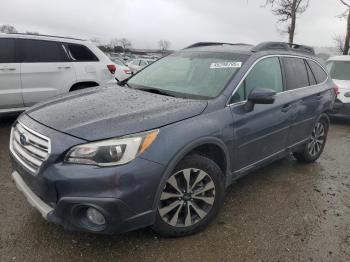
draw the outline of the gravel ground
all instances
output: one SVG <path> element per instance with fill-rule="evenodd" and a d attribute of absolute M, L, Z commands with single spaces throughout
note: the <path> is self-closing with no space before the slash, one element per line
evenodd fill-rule
<path fill-rule="evenodd" d="M 0 261 L 51 261 L 148 261 L 327 261 L 350 261 L 350 120 L 336 120 L 331 127 L 329 140 L 322 158 L 315 164 L 303 165 L 290 158 L 278 162 L 241 179 L 229 188 L 225 203 L 217 219 L 203 232 L 194 236 L 180 239 L 165 239 L 157 237 L 151 230 L 146 229 L 122 235 L 104 236 L 68 232 L 43 220 L 37 211 L 30 207 L 22 195 L 17 191 L 10 178 L 11 168 L 8 155 L 8 141 L 12 119 L 0 119 Z"/>

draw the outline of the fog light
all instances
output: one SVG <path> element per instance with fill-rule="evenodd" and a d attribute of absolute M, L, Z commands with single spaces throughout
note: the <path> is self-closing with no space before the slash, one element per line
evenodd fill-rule
<path fill-rule="evenodd" d="M 86 216 L 90 222 L 96 225 L 100 226 L 105 224 L 106 222 L 105 218 L 101 212 L 94 208 L 90 207 L 86 210 Z"/>

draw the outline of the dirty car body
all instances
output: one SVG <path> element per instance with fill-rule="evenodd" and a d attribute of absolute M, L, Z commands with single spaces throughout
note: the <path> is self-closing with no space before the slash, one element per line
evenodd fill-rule
<path fill-rule="evenodd" d="M 25 195 L 30 203 L 40 211 L 44 218 L 72 230 L 109 234 L 124 232 L 153 225 L 163 235 L 179 236 L 196 232 L 210 222 L 222 200 L 222 191 L 235 180 L 252 170 L 294 152 L 300 154 L 309 143 L 315 127 L 322 117 L 326 123 L 325 113 L 331 110 L 334 102 L 333 83 L 316 58 L 311 54 L 286 48 L 276 49 L 261 46 L 255 49 L 250 46 L 215 43 L 201 43 L 180 51 L 151 65 L 121 85 L 75 92 L 38 104 L 21 115 L 13 125 L 10 146 L 14 171 L 12 175 L 18 187 Z M 190 173 L 187 191 L 172 193 L 180 198 L 169 201 L 173 197 L 166 191 L 175 173 L 179 188 L 181 183 L 178 173 L 185 174 L 187 169 Z M 193 193 L 188 187 L 194 187 L 202 174 L 203 182 L 211 191 L 198 196 L 199 188 Z M 298 63 L 304 65 L 307 84 L 301 82 L 294 77 Z M 319 67 L 319 78 L 310 68 L 309 62 Z M 200 160 L 208 158 L 208 167 Z M 182 81 L 189 77 L 193 80 L 186 83 Z M 217 172 L 219 176 L 212 175 L 210 170 Z M 191 202 L 196 197 L 199 202 Z"/>

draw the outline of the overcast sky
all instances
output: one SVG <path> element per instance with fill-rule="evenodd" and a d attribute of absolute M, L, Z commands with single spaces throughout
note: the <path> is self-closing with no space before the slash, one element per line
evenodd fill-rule
<path fill-rule="evenodd" d="M 43 34 L 48 34 L 89 38 L 97 37 L 106 42 L 113 38 L 129 38 L 135 48 L 157 48 L 158 40 L 163 39 L 171 41 L 171 49 L 178 49 L 195 42 L 206 41 L 243 42 L 253 44 L 268 40 L 287 40 L 287 36 L 279 33 L 278 28 L 283 29 L 283 25 L 276 23 L 277 19 L 271 12 L 270 8 L 262 8 L 263 0 L 123 0 L 61 0 L 57 1 L 45 0 L 1 0 L 0 9 L 0 24 L 12 24 L 20 31 L 37 31 Z M 311 0 L 310 7 L 299 19 L 297 25 L 297 33 L 295 42 L 316 46 L 334 46 L 333 36 L 345 33 L 345 21 L 336 17 L 345 10 L 339 0 Z"/>

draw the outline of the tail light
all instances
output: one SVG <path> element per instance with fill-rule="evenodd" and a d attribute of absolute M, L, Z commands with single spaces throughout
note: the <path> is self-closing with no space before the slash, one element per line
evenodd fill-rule
<path fill-rule="evenodd" d="M 333 89 L 336 96 L 338 96 L 340 94 L 339 87 L 335 84 L 334 83 Z"/>
<path fill-rule="evenodd" d="M 107 67 L 111 74 L 114 74 L 115 73 L 117 68 L 116 67 L 115 65 L 111 64 L 109 65 L 107 65 Z"/>

